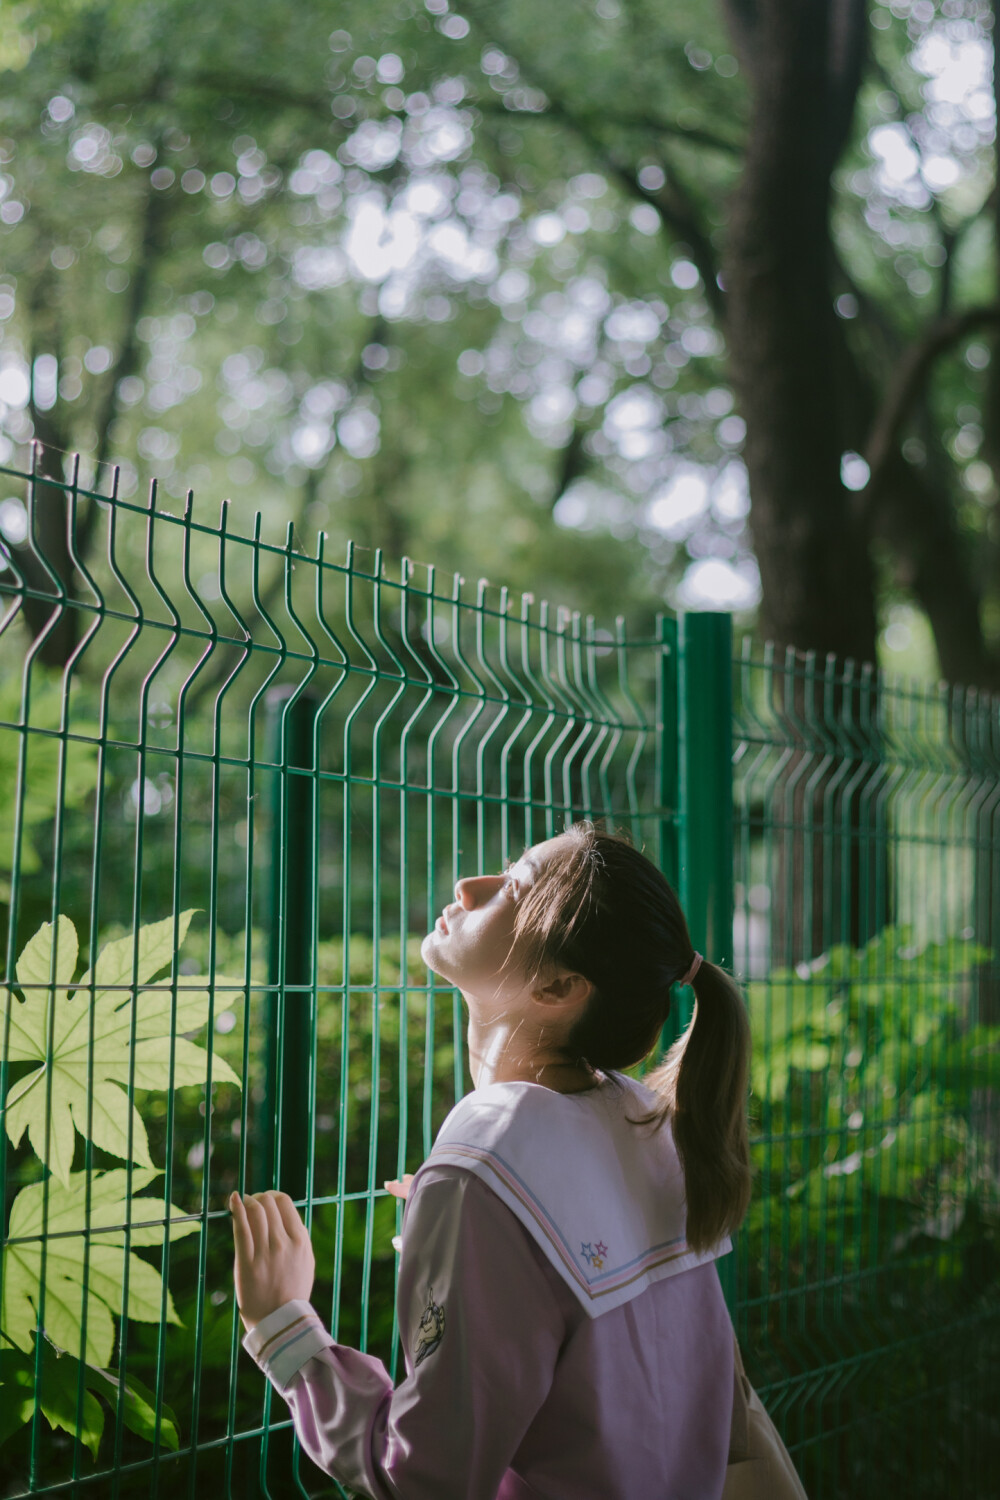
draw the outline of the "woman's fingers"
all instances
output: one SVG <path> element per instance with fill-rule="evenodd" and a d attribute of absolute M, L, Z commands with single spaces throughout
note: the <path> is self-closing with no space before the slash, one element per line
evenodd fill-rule
<path fill-rule="evenodd" d="M 283 1192 L 277 1192 L 272 1195 L 276 1203 L 281 1221 L 290 1239 L 297 1240 L 304 1238 L 309 1238 L 307 1229 L 293 1201 L 289 1195 Z"/>
<path fill-rule="evenodd" d="M 242 1261 L 251 1262 L 254 1254 L 254 1237 L 243 1202 L 238 1192 L 233 1192 L 229 1203 L 233 1221 L 234 1241 L 236 1254 Z"/>
<path fill-rule="evenodd" d="M 309 1233 L 289 1195 L 275 1190 L 242 1197 L 237 1192 L 231 1196 L 230 1205 L 233 1221 L 235 1246 L 238 1257 L 247 1264 L 272 1252 L 287 1240 L 299 1243 L 310 1241 Z"/>
<path fill-rule="evenodd" d="M 268 1216 L 261 1200 L 262 1194 L 244 1195 L 243 1203 L 253 1238 L 255 1255 L 267 1252 L 271 1239 Z"/>

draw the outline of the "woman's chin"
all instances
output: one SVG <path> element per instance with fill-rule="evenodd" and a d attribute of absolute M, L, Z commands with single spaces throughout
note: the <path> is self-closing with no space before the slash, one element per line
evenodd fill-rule
<path fill-rule="evenodd" d="M 421 958 L 428 968 L 446 982 L 460 988 L 460 972 L 450 960 L 446 952 L 442 953 L 441 949 L 447 936 L 439 931 L 432 931 L 426 935 L 421 944 Z"/>
<path fill-rule="evenodd" d="M 437 949 L 438 945 L 439 934 L 433 930 L 424 937 L 421 946 L 421 957 L 426 966 L 436 973 L 440 973 Z"/>

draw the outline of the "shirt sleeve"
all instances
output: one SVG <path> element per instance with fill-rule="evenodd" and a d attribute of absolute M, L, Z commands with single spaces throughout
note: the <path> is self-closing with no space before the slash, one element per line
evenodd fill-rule
<path fill-rule="evenodd" d="M 258 1323 L 242 1343 L 289 1405 L 301 1445 L 321 1470 L 373 1500 L 495 1500 L 501 1481 L 550 1388 L 559 1353 L 568 1332 L 565 1310 L 554 1297 L 543 1258 L 514 1214 L 481 1180 L 459 1167 L 426 1167 L 412 1186 L 405 1212 L 397 1301 L 406 1375 L 395 1389 L 381 1360 L 335 1343 L 309 1303 L 290 1302 Z"/>

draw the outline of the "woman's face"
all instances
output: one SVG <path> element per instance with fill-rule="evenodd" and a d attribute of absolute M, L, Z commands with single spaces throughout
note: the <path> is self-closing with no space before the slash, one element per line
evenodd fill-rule
<path fill-rule="evenodd" d="M 557 841 L 553 839 L 532 847 L 504 873 L 462 878 L 455 884 L 455 901 L 445 906 L 432 931 L 424 938 L 421 953 L 428 967 L 462 991 L 487 1005 L 509 999 L 513 991 L 522 990 L 526 977 L 518 966 L 516 949 L 508 967 L 500 973 L 511 949 L 517 901 L 530 885 Z"/>

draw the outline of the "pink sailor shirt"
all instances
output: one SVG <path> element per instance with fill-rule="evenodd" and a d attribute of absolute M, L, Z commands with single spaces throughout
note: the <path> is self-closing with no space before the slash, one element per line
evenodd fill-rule
<path fill-rule="evenodd" d="M 567 1095 L 527 1082 L 492 1084 L 464 1096 L 446 1118 L 427 1159 L 414 1176 L 404 1211 L 396 1305 L 406 1373 L 395 1388 L 382 1360 L 336 1343 L 309 1301 L 288 1301 L 244 1336 L 243 1345 L 288 1404 L 302 1448 L 321 1469 L 361 1496 L 389 1500 L 720 1500 L 725 1480 L 733 1402 L 733 1329 L 714 1261 L 732 1248 L 728 1237 L 704 1253 L 691 1252 L 684 1238 L 683 1176 L 669 1121 L 655 1132 L 626 1119 L 658 1101 L 646 1084 L 619 1073 L 617 1091 L 603 1073 L 594 1089 Z"/>

